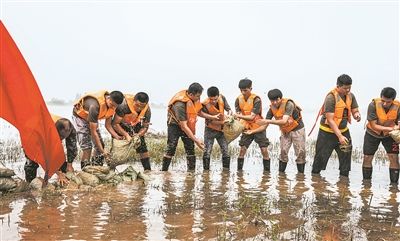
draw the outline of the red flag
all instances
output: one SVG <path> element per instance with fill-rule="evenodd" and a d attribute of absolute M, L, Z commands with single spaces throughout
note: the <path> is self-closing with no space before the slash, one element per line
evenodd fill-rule
<path fill-rule="evenodd" d="M 45 171 L 45 180 L 53 175 L 65 161 L 65 156 L 61 141 L 52 119 L 44 101 L 39 88 L 28 66 L 18 48 L 2 22 L 0 20 L 0 117 L 14 125 L 19 131 L 23 148 L 28 158 L 40 164 Z"/>

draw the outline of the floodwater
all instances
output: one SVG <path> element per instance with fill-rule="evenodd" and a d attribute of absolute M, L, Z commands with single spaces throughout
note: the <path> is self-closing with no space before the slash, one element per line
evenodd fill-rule
<path fill-rule="evenodd" d="M 388 167 L 385 163 L 375 163 L 372 182 L 362 183 L 361 163 L 353 160 L 351 176 L 343 179 L 338 176 L 338 162 L 333 158 L 328 164 L 327 171 L 323 171 L 319 177 L 310 174 L 311 167 L 309 163 L 304 174 L 297 174 L 295 164 L 289 163 L 286 174 L 278 174 L 278 162 L 273 163 L 271 173 L 263 173 L 260 158 L 247 158 L 243 172 L 236 172 L 236 160 L 232 163 L 230 172 L 222 170 L 220 161 L 214 160 L 210 171 L 203 172 L 199 159 L 194 173 L 186 172 L 185 162 L 181 161 L 173 164 L 169 172 L 159 172 L 160 166 L 154 165 L 154 171 L 147 173 L 153 179 L 146 183 L 139 181 L 125 183 L 114 186 L 99 186 L 90 191 L 66 190 L 59 192 L 52 192 L 13 194 L 2 196 L 0 200 L 1 240 L 163 240 L 170 239 L 185 240 L 224 239 L 277 240 L 400 240 L 399 205 L 400 197 L 398 187 L 389 185 Z M 141 170 L 140 163 L 135 163 L 135 167 Z"/>
<path fill-rule="evenodd" d="M 311 176 L 312 150 L 313 145 L 309 146 L 305 175 L 297 173 L 296 166 L 292 159 L 285 174 L 278 174 L 277 146 L 276 142 L 271 153 L 272 161 L 272 173 L 263 173 L 261 159 L 258 148 L 249 151 L 249 155 L 246 159 L 243 172 L 236 172 L 236 159 L 233 158 L 230 172 L 222 170 L 221 160 L 213 160 L 210 171 L 203 172 L 201 160 L 197 160 L 196 173 L 186 173 L 186 165 L 183 160 L 173 163 L 169 172 L 160 172 L 161 166 L 152 163 L 153 171 L 147 173 L 152 179 L 148 182 L 138 181 L 125 183 L 114 186 L 99 186 L 88 191 L 78 190 L 65 190 L 54 192 L 28 192 L 20 194 L 7 194 L 0 197 L 0 240 L 199 240 L 236 240 L 240 239 L 259 240 L 400 240 L 400 223 L 399 212 L 400 194 L 398 187 L 389 184 L 388 162 L 374 161 L 373 179 L 369 182 L 362 182 L 360 145 L 362 145 L 364 131 L 360 123 L 356 123 L 350 128 L 355 147 L 350 178 L 339 179 L 338 162 L 333 155 L 325 171 L 321 171 L 321 176 Z M 16 130 L 0 120 L 0 136 L 2 148 L 1 155 L 5 157 L 7 167 L 16 170 L 18 176 L 23 177 L 23 160 L 13 156 L 13 151 L 7 149 L 7 145 L 12 145 Z M 165 110 L 155 110 L 151 112 L 155 118 L 153 128 L 158 131 L 165 131 Z M 50 107 L 51 111 L 66 116 L 71 110 L 66 107 Z M 273 142 L 280 135 L 277 127 L 268 131 L 268 136 Z M 306 118 L 306 127 L 311 126 L 314 114 Z M 135 168 L 142 170 L 140 162 L 133 164 Z M 314 139 L 318 131 L 314 131 L 310 140 Z M 79 171 L 79 163 L 74 164 Z"/>

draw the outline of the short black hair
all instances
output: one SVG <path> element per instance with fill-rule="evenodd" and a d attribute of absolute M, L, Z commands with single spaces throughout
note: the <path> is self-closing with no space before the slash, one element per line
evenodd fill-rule
<path fill-rule="evenodd" d="M 337 86 L 340 86 L 338 87 L 345 85 L 352 85 L 352 80 L 350 76 L 346 74 L 344 74 L 340 75 L 337 79 Z"/>
<path fill-rule="evenodd" d="M 192 83 L 189 87 L 188 90 L 187 90 L 189 94 L 194 94 L 192 95 L 201 94 L 203 92 L 203 88 L 199 83 L 195 82 L 196 83 Z"/>
<path fill-rule="evenodd" d="M 68 123 L 68 128 L 71 128 L 72 127 L 72 123 L 67 119 L 66 118 L 62 118 L 60 119 L 55 122 L 55 126 L 58 132 L 59 133 L 67 128 L 65 128 L 65 123 Z"/>
<path fill-rule="evenodd" d="M 270 101 L 271 100 L 275 100 L 279 98 L 282 98 L 283 96 L 282 92 L 278 89 L 273 89 L 269 91 L 267 95 Z"/>
<path fill-rule="evenodd" d="M 124 98 L 124 94 L 123 96 L 122 92 L 118 91 L 112 91 L 110 94 L 110 96 L 111 100 L 115 102 L 115 103 L 119 105 L 123 102 Z"/>
<path fill-rule="evenodd" d="M 219 89 L 217 87 L 213 86 L 209 88 L 208 87 L 207 93 L 208 97 L 212 97 L 219 96 Z"/>
<path fill-rule="evenodd" d="M 386 87 L 382 89 L 381 94 L 380 96 L 382 97 L 389 98 L 393 100 L 396 98 L 396 94 L 397 94 L 395 89 L 391 87 Z"/>
<path fill-rule="evenodd" d="M 252 86 L 252 81 L 250 79 L 246 78 L 240 80 L 238 85 L 239 89 L 244 89 L 253 87 Z"/>
<path fill-rule="evenodd" d="M 144 92 L 140 92 L 136 94 L 134 98 L 135 102 L 137 100 L 142 103 L 148 103 L 149 99 L 149 96 Z"/>

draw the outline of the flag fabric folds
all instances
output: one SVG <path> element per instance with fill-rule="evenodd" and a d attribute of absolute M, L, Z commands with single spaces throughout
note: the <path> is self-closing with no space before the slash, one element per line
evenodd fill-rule
<path fill-rule="evenodd" d="M 45 172 L 45 181 L 58 170 L 65 160 L 65 156 L 62 144 L 54 123 L 46 106 L 39 88 L 27 64 L 14 41 L 1 21 L 0 22 L 0 117 L 9 122 L 19 130 L 22 146 L 27 157 L 41 165 Z"/>

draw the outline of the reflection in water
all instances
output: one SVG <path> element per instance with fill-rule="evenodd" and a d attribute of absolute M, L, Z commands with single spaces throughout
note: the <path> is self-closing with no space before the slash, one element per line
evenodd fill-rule
<path fill-rule="evenodd" d="M 318 176 L 308 174 L 298 174 L 295 165 L 288 165 L 287 173 L 278 173 L 276 163 L 273 162 L 271 172 L 264 173 L 259 158 L 247 158 L 251 164 L 241 172 L 235 172 L 235 162 L 230 171 L 222 170 L 220 162 L 214 161 L 209 172 L 203 172 L 200 162 L 195 173 L 180 171 L 163 172 L 153 171 L 149 173 L 152 180 L 146 183 L 140 181 L 121 184 L 117 186 L 99 186 L 89 191 L 67 190 L 56 192 L 30 193 L 3 196 L 0 200 L 1 240 L 128 240 L 155 240 L 178 239 L 184 240 L 203 239 L 261 239 L 312 240 L 340 240 L 344 239 L 361 240 L 400 240 L 400 227 L 399 208 L 400 194 L 397 186 L 390 186 L 386 171 L 388 167 L 374 168 L 376 176 L 371 182 L 362 182 L 361 172 L 353 171 L 349 179 L 338 178 L 337 169 L 329 169 Z M 361 170 L 361 164 L 356 162 L 352 165 L 353 170 Z M 183 166 L 187 164 L 183 161 L 175 164 Z M 186 170 L 178 166 L 175 170 Z M 338 164 L 333 160 L 333 166 Z M 310 170 L 310 164 L 305 168 Z"/>

